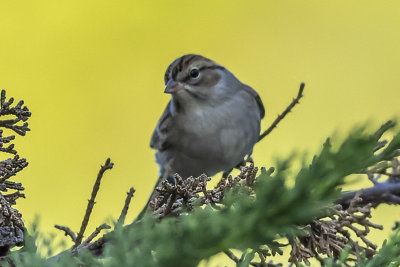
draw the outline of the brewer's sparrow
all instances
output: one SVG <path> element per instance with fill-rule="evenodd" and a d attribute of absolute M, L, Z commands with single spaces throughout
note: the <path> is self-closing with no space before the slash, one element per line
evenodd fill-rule
<path fill-rule="evenodd" d="M 200 55 L 189 54 L 178 58 L 170 64 L 165 73 L 165 93 L 171 94 L 171 98 L 159 120 L 151 138 L 151 147 L 157 150 L 156 155 L 156 161 L 160 168 L 160 176 L 171 176 L 176 173 L 185 178 L 192 176 L 197 176 L 203 173 L 211 176 L 221 171 L 227 171 L 233 168 L 243 161 L 244 157 L 251 154 L 254 144 L 258 141 L 260 130 L 260 122 L 265 113 L 263 104 L 257 92 L 250 87 L 240 82 L 230 71 L 213 61 Z"/>

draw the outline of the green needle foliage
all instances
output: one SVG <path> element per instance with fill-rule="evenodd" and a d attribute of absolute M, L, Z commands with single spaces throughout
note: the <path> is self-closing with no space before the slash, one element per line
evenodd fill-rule
<path fill-rule="evenodd" d="M 290 238 L 302 234 L 298 226 L 305 225 L 316 219 L 329 215 L 329 208 L 340 195 L 340 187 L 348 175 L 359 173 L 381 162 L 393 159 L 400 148 L 400 133 L 396 134 L 390 143 L 385 146 L 380 142 L 381 136 L 395 125 L 390 121 L 370 135 L 363 127 L 355 130 L 338 146 L 333 147 L 329 139 L 325 143 L 320 153 L 314 157 L 310 165 L 302 167 L 296 176 L 294 185 L 289 186 L 288 180 L 292 178 L 289 171 L 292 159 L 276 162 L 276 171 L 262 169 L 253 187 L 240 184 L 231 189 L 226 195 L 221 205 L 217 207 L 209 205 L 195 207 L 192 211 L 183 213 L 176 217 L 168 217 L 158 220 L 148 213 L 143 219 L 125 227 L 117 225 L 114 231 L 107 236 L 106 248 L 101 259 L 96 258 L 86 251 L 82 251 L 76 256 L 72 256 L 68 251 L 50 260 L 43 259 L 37 254 L 35 246 L 30 243 L 23 253 L 14 252 L 11 259 L 18 266 L 179 266 L 197 266 L 201 260 L 207 259 L 215 254 L 232 249 L 240 250 L 244 253 L 242 259 L 238 259 L 238 266 L 247 266 L 253 259 L 255 253 L 263 246 L 269 247 L 270 251 L 279 251 L 279 244 L 275 241 L 280 238 Z M 398 266 L 400 262 L 400 236 L 397 230 L 369 262 L 365 257 L 357 263 L 361 266 Z M 339 259 L 330 258 L 326 260 L 327 266 L 341 266 L 347 264 L 349 253 L 345 249 Z"/>

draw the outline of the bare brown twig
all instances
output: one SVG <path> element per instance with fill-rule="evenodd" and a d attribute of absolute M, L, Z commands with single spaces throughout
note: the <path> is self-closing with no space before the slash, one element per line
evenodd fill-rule
<path fill-rule="evenodd" d="M 103 166 L 100 168 L 95 184 L 94 184 L 90 200 L 88 202 L 87 208 L 81 226 L 80 230 L 77 236 L 74 248 L 78 247 L 81 243 L 83 238 L 84 233 L 88 224 L 93 207 L 95 203 L 95 199 L 100 187 L 101 180 L 105 171 L 113 168 L 114 163 L 111 162 L 110 158 L 108 158 Z"/>
<path fill-rule="evenodd" d="M 82 240 L 85 229 L 88 223 L 91 212 L 95 203 L 95 198 L 100 187 L 102 177 L 105 171 L 113 168 L 113 164 L 109 158 L 108 158 L 105 163 L 100 169 L 95 183 L 93 187 L 91 198 L 89 201 L 86 211 L 78 237 L 75 237 L 75 234 L 69 227 L 56 225 L 55 227 L 60 230 L 64 231 L 66 235 L 69 235 L 75 243 L 72 248 L 72 252 L 75 256 L 82 249 L 89 249 L 92 253 L 96 255 L 100 255 L 104 247 L 105 241 L 105 236 L 101 237 L 95 241 L 92 240 L 99 235 L 102 230 L 109 229 L 111 228 L 108 224 L 103 224 L 96 228 L 92 234 L 84 241 L 77 242 L 80 235 Z M 120 216 L 118 222 L 123 223 L 129 207 L 132 198 L 135 191 L 133 187 L 127 193 L 126 200 Z M 59 254 L 55 256 L 52 258 L 57 258 Z"/>
<path fill-rule="evenodd" d="M 129 191 L 128 193 L 127 191 L 127 195 L 124 206 L 121 212 L 120 216 L 118 220 L 118 224 L 119 222 L 122 226 L 124 224 L 125 220 L 130 204 L 132 198 L 135 191 L 135 190 L 132 186 Z"/>
<path fill-rule="evenodd" d="M 64 231 L 65 235 L 65 236 L 69 236 L 75 244 L 76 240 L 76 236 L 75 234 L 69 227 L 60 225 L 54 225 L 55 228 L 59 230 Z"/>
<path fill-rule="evenodd" d="M 232 260 L 237 264 L 240 262 L 240 259 L 235 256 L 230 250 L 225 250 L 224 253 L 225 254 Z"/>
<path fill-rule="evenodd" d="M 263 132 L 260 136 L 258 142 L 262 140 L 264 138 L 270 133 L 271 133 L 274 128 L 276 128 L 280 121 L 293 109 L 295 105 L 299 103 L 299 100 L 303 97 L 303 93 L 305 85 L 305 83 L 301 83 L 300 86 L 297 96 L 292 101 L 289 105 L 283 112 L 282 114 L 278 115 L 278 116 L 268 129 Z"/>
<path fill-rule="evenodd" d="M 90 235 L 89 236 L 85 241 L 80 244 L 77 248 L 78 250 L 80 247 L 84 247 L 88 245 L 102 230 L 111 229 L 111 227 L 110 226 L 106 224 L 102 224 L 94 230 L 94 232 Z"/>

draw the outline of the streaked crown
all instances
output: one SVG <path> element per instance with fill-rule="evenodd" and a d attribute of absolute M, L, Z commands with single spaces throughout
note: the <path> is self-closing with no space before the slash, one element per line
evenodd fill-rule
<path fill-rule="evenodd" d="M 188 54 L 180 57 L 173 61 L 166 70 L 164 78 L 165 84 L 171 79 L 176 80 L 177 82 L 179 73 L 189 68 L 189 66 L 193 66 L 195 65 L 199 70 L 216 68 L 224 69 L 224 67 L 209 59 L 200 55 L 194 54 Z"/>

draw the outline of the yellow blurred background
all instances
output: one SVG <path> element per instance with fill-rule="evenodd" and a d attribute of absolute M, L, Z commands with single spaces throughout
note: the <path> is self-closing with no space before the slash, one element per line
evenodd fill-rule
<path fill-rule="evenodd" d="M 0 88 L 6 89 L 9 97 L 24 99 L 33 114 L 29 121 L 31 130 L 25 138 L 17 137 L 14 143 L 21 156 L 27 158 L 31 165 L 13 179 L 24 183 L 27 199 L 20 199 L 17 206 L 23 214 L 26 224 L 31 224 L 36 213 L 41 216 L 41 226 L 44 231 L 53 231 L 53 224 L 62 224 L 78 230 L 99 166 L 110 156 L 116 167 L 105 175 L 89 225 L 88 233 L 108 218 L 118 219 L 128 189 L 132 186 L 137 189 L 126 221 L 132 220 L 142 208 L 157 178 L 157 169 L 149 143 L 152 131 L 169 98 L 164 93 L 163 75 L 170 62 L 185 53 L 199 53 L 227 67 L 243 82 L 248 84 L 260 92 L 268 114 L 262 123 L 264 130 L 296 95 L 300 82 L 306 82 L 305 98 L 268 138 L 256 146 L 253 157 L 258 166 L 271 166 L 275 157 L 287 155 L 294 150 L 316 152 L 326 137 L 335 132 L 347 132 L 356 123 L 372 120 L 377 125 L 400 114 L 400 1 L 320 1 L 218 1 L 214 0 L 192 1 L 36 1 L 0 1 Z M 380 244 L 390 231 L 393 221 L 400 218 L 397 207 L 383 206 L 376 211 L 374 222 L 385 224 L 385 231 L 374 233 L 373 240 Z"/>

